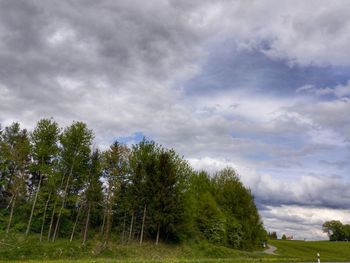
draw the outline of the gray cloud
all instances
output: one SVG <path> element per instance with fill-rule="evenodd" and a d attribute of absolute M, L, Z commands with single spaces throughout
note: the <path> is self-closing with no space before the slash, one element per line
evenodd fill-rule
<path fill-rule="evenodd" d="M 284 234 L 289 235 L 293 235 L 295 239 L 305 239 L 309 240 L 328 239 L 327 235 L 322 230 L 322 224 L 327 221 L 336 219 L 345 223 L 349 223 L 349 210 L 320 208 L 314 207 L 301 207 L 290 205 L 283 205 L 285 206 L 273 207 L 267 207 L 263 210 L 261 210 L 261 214 L 263 215 L 265 224 L 269 231 L 277 231 L 280 238 Z"/>
<path fill-rule="evenodd" d="M 242 90 L 240 86 L 233 93 L 229 84 L 219 96 L 202 94 L 200 89 L 190 97 L 186 97 L 186 82 L 198 74 L 206 74 L 203 64 L 217 49 L 233 48 L 238 52 L 254 52 L 273 60 L 280 60 L 295 68 L 307 65 L 336 66 L 350 64 L 348 1 L 285 1 L 282 6 L 279 1 L 157 1 L 72 1 L 0 0 L 0 122 L 5 125 L 17 119 L 27 127 L 33 127 L 38 119 L 52 116 L 64 126 L 75 120 L 85 121 L 95 131 L 98 145 L 106 145 L 116 138 L 140 132 L 167 146 L 174 148 L 195 164 L 197 168 L 204 167 L 213 171 L 231 163 L 240 171 L 243 181 L 251 187 L 261 205 L 278 208 L 282 205 L 291 205 L 334 208 L 349 208 L 349 185 L 345 181 L 348 166 L 341 162 L 346 158 L 343 145 L 350 142 L 348 85 L 314 87 L 324 94 L 315 98 L 310 90 L 299 90 L 295 97 L 282 97 Z M 259 85 L 259 79 L 253 75 L 236 83 L 247 81 L 252 85 Z M 280 223 L 284 219 L 272 214 L 263 214 L 267 221 L 274 216 Z M 340 173 L 344 178 L 329 177 L 333 173 Z M 334 100 L 325 100 L 324 95 L 334 95 Z M 254 65 L 247 61 L 245 70 Z M 322 162 L 323 172 L 317 167 Z M 208 84 L 212 80 L 207 76 Z"/>
<path fill-rule="evenodd" d="M 258 200 L 264 204 L 276 206 L 283 204 L 288 205 L 297 205 L 306 207 L 310 206 L 323 207 L 338 209 L 350 209 L 349 203 L 350 201 L 349 183 L 344 184 L 343 179 L 338 179 L 326 177 L 321 178 L 313 176 L 304 176 L 298 179 L 296 177 L 296 182 L 277 182 L 273 183 L 269 182 L 263 182 L 254 189 L 254 192 Z"/>
<path fill-rule="evenodd" d="M 200 53 L 200 48 L 195 45 L 201 37 L 201 33 L 189 21 L 191 10 L 185 12 L 171 5 L 160 2 L 140 7 L 138 2 L 122 1 L 80 2 L 60 1 L 48 3 L 32 1 L 1 2 L 0 15 L 1 24 L 0 31 L 1 44 L 0 59 L 0 91 L 7 99 L 1 103 L 2 120 L 11 119 L 26 119 L 28 125 L 40 116 L 53 116 L 66 123 L 67 119 L 82 119 L 89 122 L 98 131 L 112 129 L 117 133 L 122 133 L 136 131 L 143 127 L 147 130 L 147 123 L 153 120 L 152 116 L 155 112 L 172 111 L 170 88 L 177 80 L 191 76 L 196 70 L 195 62 Z M 99 129 L 101 122 L 104 127 Z"/>

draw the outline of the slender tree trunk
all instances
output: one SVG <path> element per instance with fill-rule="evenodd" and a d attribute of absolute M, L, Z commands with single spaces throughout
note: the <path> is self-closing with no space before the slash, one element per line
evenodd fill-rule
<path fill-rule="evenodd" d="M 14 209 L 17 195 L 17 193 L 15 193 L 13 198 L 12 201 L 10 214 L 6 230 L 7 235 L 9 232 L 12 221 Z"/>
<path fill-rule="evenodd" d="M 48 235 L 47 239 L 48 243 L 51 237 L 51 233 L 53 225 L 55 212 L 56 211 L 57 199 L 57 197 L 55 200 L 53 209 L 51 217 L 49 229 L 48 234 Z M 62 188 L 64 182 L 65 174 L 62 178 L 61 183 L 59 189 L 63 189 Z"/>
<path fill-rule="evenodd" d="M 132 214 L 130 226 L 129 237 L 128 242 L 130 242 L 132 237 L 133 226 L 134 220 L 134 210 L 132 210 Z"/>
<path fill-rule="evenodd" d="M 48 232 L 47 241 L 49 241 L 51 237 L 51 233 L 53 225 L 55 212 L 57 203 L 57 201 L 56 199 L 54 205 L 53 210 L 51 216 L 51 218 Z"/>
<path fill-rule="evenodd" d="M 112 211 L 111 207 L 108 207 L 107 213 L 106 216 L 106 225 L 104 231 L 104 238 L 105 244 L 107 244 L 109 237 L 109 233 L 111 228 Z"/>
<path fill-rule="evenodd" d="M 134 237 L 135 237 L 136 234 L 136 240 L 140 240 L 140 233 L 141 233 L 141 230 L 140 231 L 136 231 L 136 233 L 135 234 Z M 134 238 L 135 239 L 135 238 Z"/>
<path fill-rule="evenodd" d="M 79 219 L 81 208 L 82 207 L 79 207 L 76 218 L 72 231 L 70 239 L 70 242 L 72 242 L 74 235 L 77 224 L 77 223 Z"/>
<path fill-rule="evenodd" d="M 101 235 L 102 237 L 104 233 L 104 228 L 106 217 L 106 211 L 104 211 L 103 220 L 100 233 Z"/>
<path fill-rule="evenodd" d="M 126 220 L 126 211 L 125 209 L 124 216 L 123 224 L 122 239 L 122 243 L 124 243 L 125 238 L 125 234 Z"/>
<path fill-rule="evenodd" d="M 17 196 L 18 197 L 20 185 L 16 185 L 12 200 L 11 209 L 9 218 L 8 223 L 6 230 L 7 235 L 8 234 L 12 223 L 13 216 L 16 200 Z M 18 184 L 21 184 L 24 175 L 23 174 L 21 171 L 18 171 L 19 176 L 19 180 Z"/>
<path fill-rule="evenodd" d="M 6 208 L 6 210 L 10 207 L 15 196 L 16 195 L 12 195 L 12 196 Z"/>
<path fill-rule="evenodd" d="M 44 212 L 42 220 L 42 223 L 40 237 L 40 242 L 42 242 L 43 232 L 45 224 L 46 214 L 48 205 L 51 197 L 52 191 L 50 191 L 48 198 L 45 205 Z"/>
<path fill-rule="evenodd" d="M 57 217 L 55 224 L 54 232 L 52 236 L 51 242 L 54 242 L 58 236 L 58 230 L 60 222 L 60 217 Z"/>
<path fill-rule="evenodd" d="M 35 194 L 35 197 L 32 205 L 31 212 L 27 226 L 26 233 L 25 232 L 26 236 L 27 236 L 30 230 L 32 219 L 33 215 L 37 200 L 39 192 L 40 192 L 40 189 L 42 181 L 42 176 L 40 172 L 40 177 L 38 186 L 37 190 Z"/>
<path fill-rule="evenodd" d="M 86 243 L 88 230 L 90 217 L 91 205 L 92 204 L 89 204 L 88 209 L 88 211 L 86 221 L 84 233 L 83 241 L 83 245 L 84 247 Z"/>
<path fill-rule="evenodd" d="M 157 246 L 159 242 L 159 237 L 160 227 L 160 223 L 158 223 L 157 230 L 156 243 Z"/>
<path fill-rule="evenodd" d="M 142 224 L 140 238 L 140 245 L 142 245 L 143 239 L 144 228 L 145 220 L 146 216 L 147 204 L 145 204 L 143 214 Z"/>
<path fill-rule="evenodd" d="M 64 190 L 64 194 L 61 207 L 60 208 L 59 213 L 57 219 L 55 228 L 52 240 L 52 242 L 54 242 L 57 236 L 58 229 L 63 209 L 65 205 L 66 198 L 68 189 L 71 176 L 72 176 L 74 164 L 74 157 L 71 167 L 70 172 L 67 179 L 66 185 Z"/>
<path fill-rule="evenodd" d="M 104 245 L 106 245 L 108 241 L 109 237 L 109 233 L 111 228 L 112 222 L 112 212 L 113 200 L 111 188 L 111 184 L 109 184 L 109 186 L 107 198 L 107 209 L 105 217 L 106 217 L 106 225 L 104 229 L 104 233 L 103 235 L 104 241 Z"/>

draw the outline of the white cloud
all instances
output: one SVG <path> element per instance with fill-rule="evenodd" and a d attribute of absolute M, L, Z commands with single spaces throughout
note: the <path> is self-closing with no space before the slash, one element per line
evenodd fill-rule
<path fill-rule="evenodd" d="M 307 93 L 321 97 L 327 95 L 332 95 L 336 97 L 337 98 L 342 98 L 346 100 L 347 99 L 345 98 L 350 96 L 350 81 L 349 81 L 344 85 L 336 85 L 336 86 L 331 88 L 331 87 L 318 88 L 314 86 L 310 85 L 306 85 L 301 87 L 296 90 L 297 93 L 301 93 L 303 92 Z"/>
<path fill-rule="evenodd" d="M 339 220 L 345 224 L 350 223 L 349 218 L 350 214 L 349 210 L 341 209 L 318 208 L 314 207 L 303 207 L 292 205 L 284 205 L 276 207 L 269 206 L 261 212 L 264 218 L 264 224 L 269 231 L 277 231 L 280 238 L 284 234 L 289 235 L 293 235 L 294 239 L 302 239 L 313 240 L 328 239 L 328 236 L 322 230 L 322 224 L 327 221 L 332 220 Z"/>
<path fill-rule="evenodd" d="M 189 159 L 194 167 L 212 171 L 229 165 L 237 169 L 246 185 L 251 187 L 259 200 L 266 203 L 336 206 L 343 208 L 350 198 L 343 179 L 324 176 L 315 165 L 305 166 L 305 159 L 310 158 L 318 165 L 320 159 L 327 160 L 321 166 L 334 168 L 333 163 L 339 163 L 338 154 L 344 161 L 344 156 L 335 151 L 346 141 L 350 144 L 349 99 L 349 84 L 327 87 L 304 86 L 298 90 L 298 97 L 269 95 L 258 90 L 255 94 L 234 86 L 235 91 L 224 89 L 217 95 L 198 94 L 188 97 L 183 83 L 203 71 L 202 64 L 215 49 L 235 48 L 239 51 L 261 52 L 270 58 L 284 61 L 302 70 L 307 65 L 330 66 L 346 65 L 350 63 L 349 41 L 350 33 L 349 2 L 345 1 L 244 1 L 111 1 L 107 0 L 91 2 L 77 1 L 73 5 L 70 1 L 48 2 L 14 1 L 0 3 L 0 122 L 4 125 L 17 120 L 30 129 L 42 117 L 53 117 L 63 126 L 74 120 L 83 120 L 96 132 L 98 144 L 105 146 L 116 138 L 140 132 L 167 146 L 172 147 Z M 298 182 L 284 181 L 286 173 L 292 178 L 298 178 Z M 321 100 L 326 95 L 334 95 L 333 101 Z M 319 196 L 320 191 L 329 192 L 331 196 Z M 346 164 L 342 169 L 342 176 L 348 172 Z M 342 190 L 343 196 L 336 195 L 337 190 Z M 307 174 L 314 169 L 318 175 Z M 217 42 L 226 44 L 216 48 Z M 259 85 L 259 79 L 254 80 L 254 85 Z"/>
<path fill-rule="evenodd" d="M 217 16 L 216 21 L 217 29 L 220 34 L 225 36 L 231 34 L 240 48 L 251 50 L 259 50 L 268 56 L 274 59 L 278 59 L 287 60 L 290 65 L 316 65 L 320 66 L 331 65 L 348 65 L 350 60 L 348 41 L 350 36 L 350 20 L 348 16 L 350 8 L 349 2 L 345 0 L 325 1 L 318 1 L 314 0 L 308 1 L 301 1 L 289 0 L 281 2 L 277 0 L 270 0 L 268 1 L 222 1 L 223 8 L 221 8 L 222 12 Z"/>
<path fill-rule="evenodd" d="M 350 200 L 349 184 L 345 184 L 342 178 L 331 176 L 310 175 L 300 174 L 297 178 L 295 175 L 291 178 L 271 176 L 270 174 L 258 172 L 254 168 L 254 162 L 249 163 L 243 160 L 233 161 L 225 159 L 218 159 L 205 157 L 200 159 L 192 158 L 188 160 L 194 168 L 199 170 L 203 169 L 208 171 L 213 174 L 217 171 L 226 167 L 232 167 L 237 171 L 241 179 L 252 191 L 258 204 L 261 208 L 260 212 L 265 226 L 268 231 L 277 231 L 280 237 L 282 234 L 293 235 L 295 239 L 304 239 L 311 240 L 328 239 L 327 235 L 322 230 L 322 225 L 325 221 L 332 220 L 339 220 L 344 223 L 350 223 L 349 218 L 350 212 L 347 208 Z"/>

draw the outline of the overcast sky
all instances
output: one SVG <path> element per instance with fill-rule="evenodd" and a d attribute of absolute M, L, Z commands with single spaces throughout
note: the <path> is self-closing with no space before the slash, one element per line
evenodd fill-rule
<path fill-rule="evenodd" d="M 96 145 L 105 148 L 116 139 L 131 144 L 146 136 L 165 146 L 173 148 L 187 159 L 196 169 L 205 169 L 211 172 L 232 165 L 239 173 L 243 182 L 251 188 L 267 230 L 292 235 L 296 238 L 317 239 L 326 238 L 321 227 L 324 221 L 334 218 L 350 224 L 350 1 L 273 0 L 257 1 L 154 0 L 150 1 L 118 0 L 59 0 L 55 1 L 35 0 L 0 0 L 0 122 L 3 127 L 17 120 L 30 130 L 41 117 L 52 117 L 64 127 L 74 120 L 85 121 L 96 133 Z"/>

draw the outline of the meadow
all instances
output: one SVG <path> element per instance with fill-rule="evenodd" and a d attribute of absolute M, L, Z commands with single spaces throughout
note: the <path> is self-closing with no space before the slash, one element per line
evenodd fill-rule
<path fill-rule="evenodd" d="M 277 248 L 276 255 L 268 255 L 261 251 L 242 251 L 219 246 L 204 242 L 188 242 L 181 244 L 160 244 L 156 246 L 152 243 L 145 243 L 141 246 L 136 243 L 125 245 L 118 244 L 117 242 L 111 242 L 107 249 L 102 250 L 102 245 L 99 241 L 91 240 L 84 248 L 78 241 L 68 242 L 65 240 L 58 240 L 54 243 L 40 243 L 32 237 L 26 238 L 17 236 L 17 238 L 9 241 L 4 242 L 0 240 L 0 262 L 50 262 L 54 263 L 63 262 L 74 262 L 78 263 L 89 262 L 123 262 L 138 263 L 145 262 L 149 263 L 156 262 L 165 262 L 169 263 L 182 262 L 196 263 L 217 262 L 316 262 L 316 253 L 320 253 L 322 262 L 350 262 L 350 242 L 308 241 L 292 241 L 272 240 L 268 242 Z"/>
<path fill-rule="evenodd" d="M 288 258 L 292 259 L 296 261 L 315 261 L 317 253 L 320 253 L 320 257 L 322 261 L 343 261 L 350 262 L 350 242 L 316 241 L 291 241 L 275 240 L 271 240 L 270 243 L 278 248 L 276 252 L 279 256 L 277 257 Z"/>

